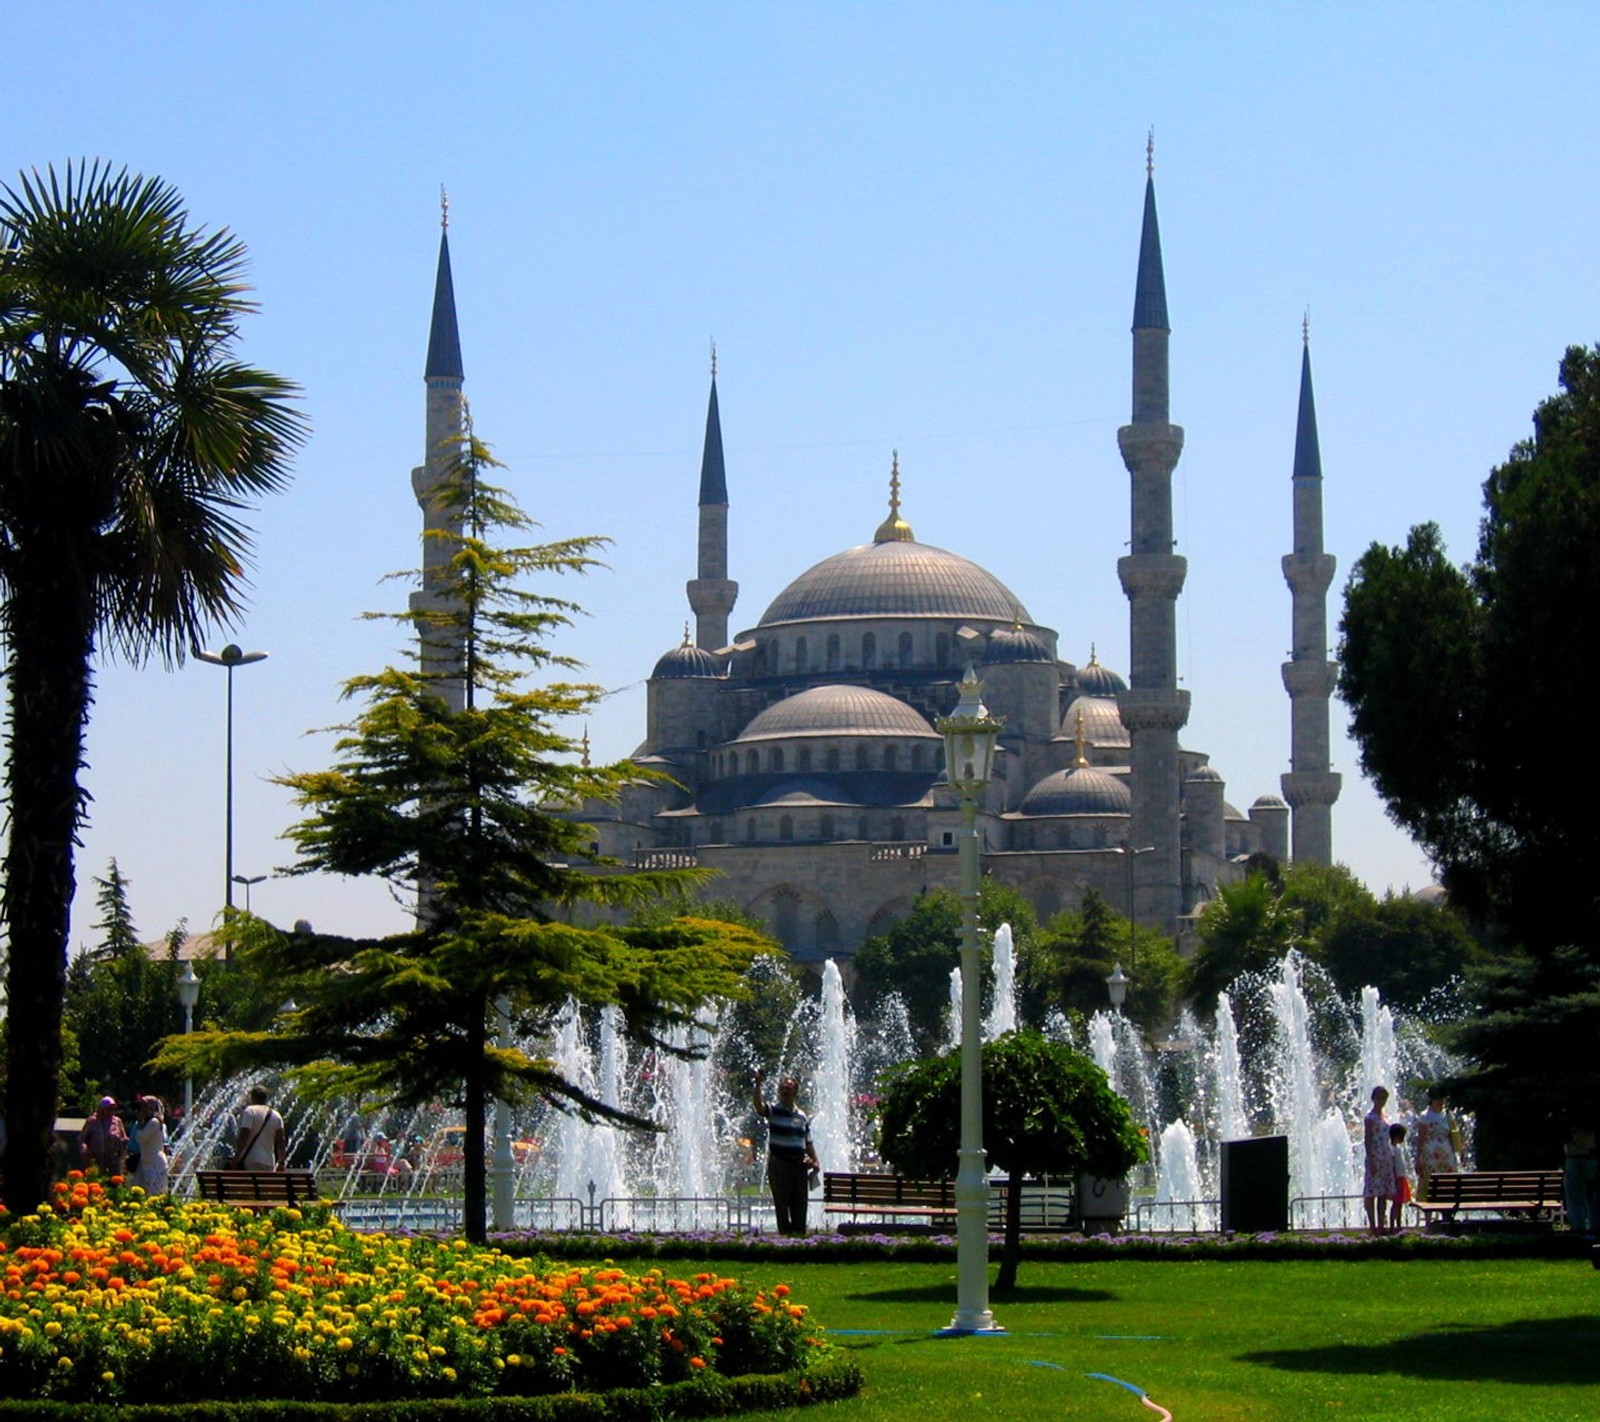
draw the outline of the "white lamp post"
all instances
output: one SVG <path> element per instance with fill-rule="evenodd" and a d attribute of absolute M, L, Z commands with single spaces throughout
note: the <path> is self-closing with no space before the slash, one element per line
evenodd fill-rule
<path fill-rule="evenodd" d="M 970 665 L 960 685 L 960 700 L 951 715 L 936 722 L 936 728 L 944 738 L 946 779 L 961 797 L 962 825 L 959 841 L 959 891 L 963 912 L 960 960 L 962 986 L 960 1144 L 955 1190 L 958 1232 L 958 1308 L 944 1335 L 1004 1332 L 988 1308 L 988 1205 L 982 1132 L 981 999 L 977 905 L 980 876 L 977 807 L 991 776 L 1000 725 L 981 703 L 981 683 Z"/>
<path fill-rule="evenodd" d="M 225 907 L 231 910 L 234 904 L 233 835 L 233 673 L 236 667 L 255 663 L 267 658 L 266 652 L 245 652 L 236 644 L 228 644 L 217 654 L 194 647 L 194 654 L 199 660 L 224 667 L 227 672 L 225 778 Z"/>
<path fill-rule="evenodd" d="M 183 968 L 176 980 L 176 992 L 184 1013 L 184 1032 L 186 1036 L 192 1033 L 194 1008 L 197 1004 L 202 982 L 195 973 L 192 961 L 183 962 Z M 192 1076 L 186 1074 L 184 1092 L 184 1127 L 186 1132 L 191 1130 L 190 1115 L 192 1108 Z"/>
<path fill-rule="evenodd" d="M 1126 1000 L 1130 979 L 1124 972 L 1121 963 L 1117 962 L 1114 966 L 1112 973 L 1107 976 L 1106 981 L 1110 1000 L 1113 1010 L 1120 1013 Z"/>

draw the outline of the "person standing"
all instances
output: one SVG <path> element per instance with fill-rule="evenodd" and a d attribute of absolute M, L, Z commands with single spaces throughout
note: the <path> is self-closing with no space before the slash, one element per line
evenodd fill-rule
<path fill-rule="evenodd" d="M 1395 1187 L 1393 1156 L 1389 1134 L 1389 1123 L 1383 1113 L 1390 1093 L 1380 1085 L 1374 1087 L 1371 1094 L 1372 1108 L 1364 1119 L 1364 1157 L 1363 1204 L 1369 1232 L 1376 1235 L 1384 1233 L 1388 1209 Z"/>
<path fill-rule="evenodd" d="M 753 1104 L 755 1112 L 766 1121 L 768 1128 L 767 1180 L 776 1213 L 778 1233 L 785 1235 L 805 1235 L 810 1173 L 820 1168 L 812 1139 L 809 1118 L 797 1107 L 798 1081 L 792 1075 L 779 1080 L 777 1101 L 768 1104 L 761 1090 L 767 1074 L 758 1068 L 753 1079 Z"/>
<path fill-rule="evenodd" d="M 247 1104 L 239 1115 L 236 1147 L 229 1169 L 267 1172 L 284 1170 L 286 1157 L 286 1134 L 282 1117 L 270 1104 L 270 1094 L 265 1086 L 257 1084 L 249 1089 Z"/>
<path fill-rule="evenodd" d="M 124 1174 L 129 1142 L 126 1130 L 117 1110 L 117 1101 L 108 1095 L 99 1099 L 96 1110 L 86 1122 L 80 1136 L 80 1146 L 89 1165 L 105 1178 Z"/>
<path fill-rule="evenodd" d="M 1397 1234 L 1401 1228 L 1402 1206 L 1412 1200 L 1412 1167 L 1405 1145 L 1407 1130 L 1404 1124 L 1396 1122 L 1389 1126 L 1394 1186 L 1389 1217 L 1389 1231 Z"/>
<path fill-rule="evenodd" d="M 1415 1125 L 1415 1165 L 1418 1184 L 1418 1198 L 1428 1198 L 1430 1178 L 1435 1174 L 1458 1172 L 1461 1166 L 1452 1141 L 1452 1123 L 1445 1109 L 1445 1098 L 1440 1091 L 1430 1091 L 1428 1109 L 1416 1117 Z"/>
<path fill-rule="evenodd" d="M 132 1183 L 140 1187 L 151 1197 L 167 1193 L 169 1161 L 166 1151 L 166 1137 L 162 1103 L 156 1096 L 143 1096 L 138 1100 L 139 1116 L 132 1143 L 138 1154 L 138 1165 L 134 1173 Z"/>

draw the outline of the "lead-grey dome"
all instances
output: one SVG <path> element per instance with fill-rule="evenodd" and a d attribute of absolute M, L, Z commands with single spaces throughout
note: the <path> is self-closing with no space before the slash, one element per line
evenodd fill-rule
<path fill-rule="evenodd" d="M 843 551 L 820 562 L 789 584 L 773 601 L 762 617 L 759 626 L 859 616 L 968 618 L 1002 622 L 1032 621 L 1014 594 L 989 572 L 959 555 L 915 542 L 898 540 L 873 543 Z"/>
<path fill-rule="evenodd" d="M 1018 810 L 1024 816 L 1104 815 L 1126 815 L 1131 813 L 1131 793 L 1123 781 L 1102 771 L 1081 766 L 1069 771 L 1057 771 L 1038 782 L 1028 793 Z"/>
<path fill-rule="evenodd" d="M 867 687 L 848 685 L 828 685 L 810 689 L 782 700 L 758 714 L 738 736 L 737 743 L 802 736 L 908 736 L 936 740 L 940 739 L 920 713 L 897 699 Z"/>
<path fill-rule="evenodd" d="M 657 662 L 651 679 L 720 678 L 724 673 L 720 661 L 714 654 L 702 648 L 685 643 L 665 653 Z"/>
<path fill-rule="evenodd" d="M 1126 747 L 1130 745 L 1129 733 L 1122 722 L 1116 701 L 1101 697 L 1080 695 L 1068 706 L 1059 730 L 1059 738 L 1071 740 L 1076 738 L 1078 716 L 1082 715 L 1085 739 L 1090 746 L 1098 748 Z"/>
<path fill-rule="evenodd" d="M 1101 698 L 1114 699 L 1119 693 L 1128 689 L 1126 681 L 1117 673 L 1099 663 L 1096 652 L 1092 649 L 1090 661 L 1078 669 L 1077 676 L 1078 688 L 1081 694 Z"/>
<path fill-rule="evenodd" d="M 1023 663 L 1050 663 L 1054 660 L 1042 639 L 1032 632 L 1018 625 L 1011 628 L 998 630 L 991 635 L 986 646 L 983 659 L 984 665 L 999 665 Z"/>

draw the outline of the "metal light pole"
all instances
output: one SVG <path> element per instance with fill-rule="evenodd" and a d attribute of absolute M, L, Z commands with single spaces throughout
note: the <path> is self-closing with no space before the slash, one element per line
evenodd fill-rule
<path fill-rule="evenodd" d="M 1137 856 L 1154 852 L 1155 846 L 1134 847 L 1126 840 L 1112 851 L 1124 857 L 1126 869 L 1126 902 L 1131 966 L 1137 971 L 1137 945 L 1134 906 L 1134 862 Z"/>
<path fill-rule="evenodd" d="M 236 644 L 228 644 L 217 654 L 197 648 L 192 649 L 199 660 L 224 667 L 227 673 L 225 779 L 225 906 L 229 911 L 234 907 L 233 888 L 234 883 L 233 858 L 233 673 L 236 667 L 256 663 L 267 658 L 266 652 L 245 652 Z"/>
<path fill-rule="evenodd" d="M 193 1012 L 198 1000 L 201 988 L 201 981 L 195 973 L 192 961 L 183 962 L 183 970 L 176 980 L 176 993 L 183 1009 L 185 1037 L 193 1031 Z M 184 1089 L 184 1128 L 187 1133 L 192 1130 L 190 1115 L 192 1108 L 192 1075 L 186 1073 Z"/>
<path fill-rule="evenodd" d="M 229 877 L 232 883 L 242 885 L 245 891 L 245 914 L 251 914 L 251 887 L 265 881 L 269 875 L 247 876 L 239 874 L 234 874 Z"/>
<path fill-rule="evenodd" d="M 944 1336 L 1004 1332 L 988 1307 L 988 1201 L 982 1131 L 981 996 L 977 905 L 980 873 L 977 816 L 979 801 L 991 776 L 1000 722 L 991 717 L 981 702 L 981 683 L 970 665 L 960 685 L 961 698 L 951 715 L 937 721 L 936 728 L 944 738 L 946 778 L 961 797 L 962 824 L 959 841 L 959 892 L 963 910 L 960 960 L 962 989 L 960 1143 L 955 1190 L 957 1212 L 958 1295 L 956 1312 Z"/>

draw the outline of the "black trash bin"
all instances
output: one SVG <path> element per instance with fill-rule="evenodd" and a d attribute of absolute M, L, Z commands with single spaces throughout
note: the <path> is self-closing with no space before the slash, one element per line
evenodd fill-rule
<path fill-rule="evenodd" d="M 1288 1228 L 1289 1179 L 1288 1137 L 1279 1135 L 1227 1141 L 1221 1143 L 1221 1228 L 1225 1231 L 1252 1233 L 1283 1231 Z"/>

